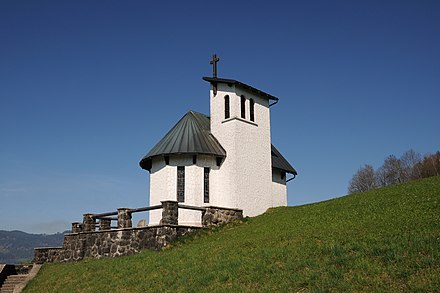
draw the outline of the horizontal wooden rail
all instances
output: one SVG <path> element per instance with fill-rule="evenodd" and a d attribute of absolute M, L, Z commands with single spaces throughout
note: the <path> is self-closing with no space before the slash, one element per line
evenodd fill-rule
<path fill-rule="evenodd" d="M 192 206 L 190 205 L 178 204 L 178 207 L 184 209 L 195 210 L 202 211 L 206 211 L 206 208 L 202 207 Z"/>
<path fill-rule="evenodd" d="M 117 222 L 118 218 L 116 217 L 100 217 L 95 219 L 106 220 L 116 220 Z"/>
<path fill-rule="evenodd" d="M 110 216 L 113 216 L 118 215 L 118 214 L 117 210 L 116 212 L 110 212 L 98 214 L 94 214 L 93 213 L 92 218 L 98 219 L 99 218 Z"/>
<path fill-rule="evenodd" d="M 131 214 L 132 213 L 141 212 L 153 210 L 160 209 L 162 209 L 162 205 L 154 205 L 156 206 L 144 207 L 132 209 L 129 210 Z"/>

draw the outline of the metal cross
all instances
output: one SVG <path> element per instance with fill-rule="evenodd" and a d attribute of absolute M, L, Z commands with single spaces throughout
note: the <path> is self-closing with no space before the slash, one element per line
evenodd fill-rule
<path fill-rule="evenodd" d="M 213 66 L 213 77 L 216 78 L 217 78 L 217 63 L 221 59 L 217 58 L 216 54 L 213 54 L 212 58 L 210 62 Z"/>

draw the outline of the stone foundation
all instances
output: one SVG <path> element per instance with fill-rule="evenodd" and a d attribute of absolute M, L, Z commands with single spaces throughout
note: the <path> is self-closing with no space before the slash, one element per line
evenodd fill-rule
<path fill-rule="evenodd" d="M 178 238 L 202 227 L 178 225 L 178 209 L 182 208 L 202 211 L 201 223 L 203 227 L 214 225 L 220 225 L 243 217 L 242 210 L 217 207 L 198 207 L 181 205 L 176 201 L 162 201 L 162 218 L 159 225 L 155 226 L 132 228 L 132 213 L 138 211 L 145 211 L 159 208 L 154 207 L 134 209 L 120 208 L 117 212 L 113 212 L 101 214 L 84 214 L 82 223 L 72 223 L 72 233 L 64 235 L 64 242 L 63 247 L 57 247 L 35 248 L 35 252 L 34 263 L 41 264 L 47 262 L 58 262 L 79 261 L 86 257 L 98 258 L 105 257 L 113 257 L 129 255 L 136 253 L 143 249 L 159 250 Z M 112 229 L 110 216 L 117 215 L 117 229 Z"/>
<path fill-rule="evenodd" d="M 60 260 L 60 257 L 63 251 L 63 247 L 44 247 L 42 248 L 34 248 L 34 256 L 33 263 L 41 264 L 47 262 L 52 262 Z"/>
<path fill-rule="evenodd" d="M 230 222 L 234 220 L 241 219 L 243 218 L 243 211 L 238 209 L 234 209 L 217 207 L 207 207 L 202 216 L 202 225 L 204 226 L 221 225 Z"/>
<path fill-rule="evenodd" d="M 104 231 L 74 233 L 65 235 L 63 247 L 35 248 L 35 252 L 34 263 L 41 264 L 47 262 L 60 262 L 77 261 L 81 260 L 85 257 L 99 258 L 104 257 L 113 257 L 129 255 L 136 253 L 143 249 L 159 250 L 178 238 L 191 232 L 197 229 L 196 227 L 191 227 L 167 225 L 160 226 L 137 228 L 120 229 Z"/>

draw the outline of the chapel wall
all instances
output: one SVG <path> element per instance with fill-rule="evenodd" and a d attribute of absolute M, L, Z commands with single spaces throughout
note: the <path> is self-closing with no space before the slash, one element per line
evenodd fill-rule
<path fill-rule="evenodd" d="M 277 169 L 273 169 L 272 176 L 272 207 L 285 206 L 287 206 L 287 190 L 286 177 L 285 172 L 282 171 Z M 284 173 L 284 176 L 282 176 L 282 173 Z"/>
<path fill-rule="evenodd" d="M 194 164 L 192 155 L 170 155 L 169 160 L 169 165 L 166 165 L 163 157 L 153 158 L 153 166 L 151 170 L 150 185 L 150 205 L 156 205 L 165 200 L 177 200 L 177 166 L 185 166 L 185 199 L 183 204 L 196 206 L 215 205 L 215 200 L 210 201 L 210 203 L 204 203 L 204 167 L 211 167 L 210 178 L 212 174 L 217 168 L 215 158 L 211 156 L 197 155 L 196 164 Z M 186 225 L 200 225 L 201 212 L 190 210 L 179 210 L 179 223 Z M 149 221 L 149 225 L 155 225 L 159 224 L 161 217 L 161 211 L 150 211 Z"/>
<path fill-rule="evenodd" d="M 255 102 L 255 124 L 244 122 L 240 120 L 235 120 L 236 127 L 235 148 L 237 163 L 237 185 L 236 190 L 238 197 L 238 208 L 243 209 L 245 216 L 255 216 L 264 213 L 268 208 L 272 207 L 271 190 L 272 169 L 271 164 L 270 116 L 269 105 L 268 100 L 252 94 L 248 92 L 237 89 L 237 96 L 246 96 L 246 116 L 245 120 L 249 122 L 249 100 L 252 98 Z"/>
<path fill-rule="evenodd" d="M 165 164 L 165 161 L 163 157 L 156 157 L 152 159 L 152 167 L 150 173 L 150 206 L 159 205 L 161 204 L 161 201 L 172 200 L 176 200 L 176 181 L 177 175 L 174 167 Z M 159 210 L 149 211 L 149 224 L 159 224 L 161 217 L 161 211 Z"/>
<path fill-rule="evenodd" d="M 234 123 L 223 123 L 225 114 L 224 109 L 224 103 L 226 95 L 230 96 L 230 117 L 236 117 L 239 110 L 235 95 L 235 86 L 230 87 L 224 84 L 218 84 L 218 90 L 216 95 L 214 97 L 212 89 L 210 92 L 210 126 L 211 132 L 221 145 L 226 151 L 226 157 L 219 169 L 212 174 L 212 197 L 215 205 L 233 208 L 238 207 L 235 188 L 236 184 L 236 163 L 234 150 L 234 140 L 236 128 Z"/>
<path fill-rule="evenodd" d="M 271 154 L 269 101 L 237 87 L 219 83 L 215 97 L 211 89 L 211 132 L 225 149 L 227 153 L 227 157 L 216 175 L 216 196 L 219 200 L 221 206 L 243 209 L 244 216 L 255 216 L 263 213 L 272 206 L 271 189 Z M 249 120 L 249 111 L 250 99 L 255 100 L 255 122 Z M 230 99 L 230 119 L 225 119 L 225 113 L 224 98 L 227 94 Z M 247 117 L 241 119 L 241 94 L 246 98 L 245 108 Z"/>

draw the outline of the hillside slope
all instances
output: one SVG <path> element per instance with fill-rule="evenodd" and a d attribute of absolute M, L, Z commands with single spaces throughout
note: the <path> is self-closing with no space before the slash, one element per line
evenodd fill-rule
<path fill-rule="evenodd" d="M 133 256 L 113 259 L 89 260 L 72 264 L 55 264 L 45 265 L 39 275 L 31 283 L 25 292 L 85 292 L 206 291 L 302 291 L 375 291 L 386 292 L 409 291 L 436 291 L 440 286 L 440 176 L 426 179 L 309 205 L 271 209 L 263 215 L 215 230 L 202 232 L 190 238 L 185 239 L 158 253 L 149 251 Z"/>

